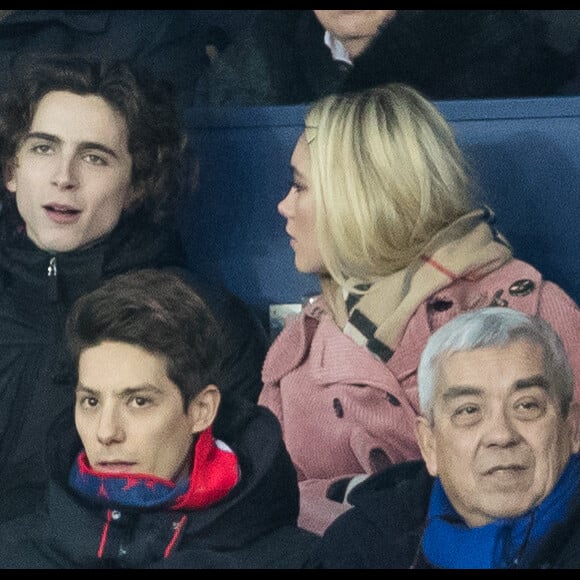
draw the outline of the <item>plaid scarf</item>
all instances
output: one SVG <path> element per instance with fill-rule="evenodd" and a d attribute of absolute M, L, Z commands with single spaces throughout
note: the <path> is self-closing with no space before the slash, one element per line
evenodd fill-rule
<path fill-rule="evenodd" d="M 350 292 L 329 278 L 321 280 L 322 291 L 337 323 L 357 344 L 364 346 L 385 363 L 392 357 L 410 319 L 420 305 L 435 293 L 459 279 L 476 280 L 495 270 L 512 258 L 512 252 L 508 243 L 492 225 L 495 217 L 489 208 L 483 207 L 475 210 L 463 216 L 438 233 L 425 247 L 420 257 L 406 268 L 371 283 L 360 280 L 349 280 L 348 288 L 354 288 L 360 292 Z"/>

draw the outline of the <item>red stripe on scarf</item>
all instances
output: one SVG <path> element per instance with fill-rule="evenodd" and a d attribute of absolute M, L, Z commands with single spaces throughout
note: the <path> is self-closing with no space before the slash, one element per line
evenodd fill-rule
<path fill-rule="evenodd" d="M 447 269 L 438 262 L 431 257 L 423 255 L 419 256 L 423 261 L 431 266 L 435 269 L 442 273 L 452 280 L 454 281 L 458 279 L 454 273 Z"/>
<path fill-rule="evenodd" d="M 239 478 L 239 467 L 236 455 L 230 450 L 222 449 L 217 445 L 212 433 L 213 428 L 209 427 L 200 434 L 195 446 L 194 461 L 193 468 L 191 472 L 189 489 L 182 496 L 178 497 L 171 509 L 175 510 L 187 508 L 203 508 L 216 502 L 226 496 L 237 483 Z"/>

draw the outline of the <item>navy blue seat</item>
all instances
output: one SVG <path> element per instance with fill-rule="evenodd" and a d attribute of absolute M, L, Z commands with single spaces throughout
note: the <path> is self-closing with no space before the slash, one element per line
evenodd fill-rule
<path fill-rule="evenodd" d="M 269 305 L 301 302 L 303 298 L 318 291 L 317 278 L 296 272 L 283 221 L 277 212 L 277 204 L 286 195 L 291 179 L 289 161 L 295 142 L 302 130 L 307 105 L 191 110 L 187 112 L 188 131 L 200 157 L 200 187 L 187 201 L 182 214 L 182 229 L 190 265 L 198 271 L 222 279 L 232 291 L 254 307 L 263 320 L 267 322 Z M 578 234 L 580 223 L 580 96 L 544 98 L 449 101 L 435 103 L 455 129 L 459 142 L 479 176 L 483 193 L 481 199 L 495 210 L 498 227 L 512 243 L 516 256 L 531 263 L 570 294 L 576 301 L 580 302 L 580 260 Z"/>

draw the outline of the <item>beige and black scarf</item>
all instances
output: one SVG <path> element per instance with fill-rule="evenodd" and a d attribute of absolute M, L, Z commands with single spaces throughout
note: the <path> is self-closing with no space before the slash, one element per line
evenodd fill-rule
<path fill-rule="evenodd" d="M 406 268 L 393 274 L 372 282 L 349 280 L 348 288 L 355 288 L 361 293 L 349 291 L 330 279 L 321 279 L 322 291 L 337 323 L 343 331 L 357 343 L 364 346 L 384 362 L 391 358 L 413 313 L 433 294 L 459 279 L 476 280 L 495 270 L 512 258 L 512 251 L 507 241 L 492 227 L 493 213 L 487 208 L 480 208 L 463 216 L 438 233 L 425 248 L 420 257 Z"/>

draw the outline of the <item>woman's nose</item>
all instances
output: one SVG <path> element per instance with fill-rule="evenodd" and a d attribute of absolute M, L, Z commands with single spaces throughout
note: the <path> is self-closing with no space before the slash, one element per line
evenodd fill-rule
<path fill-rule="evenodd" d="M 292 190 L 289 190 L 285 197 L 279 202 L 277 208 L 279 213 L 286 219 L 290 217 L 292 204 L 291 202 Z"/>

